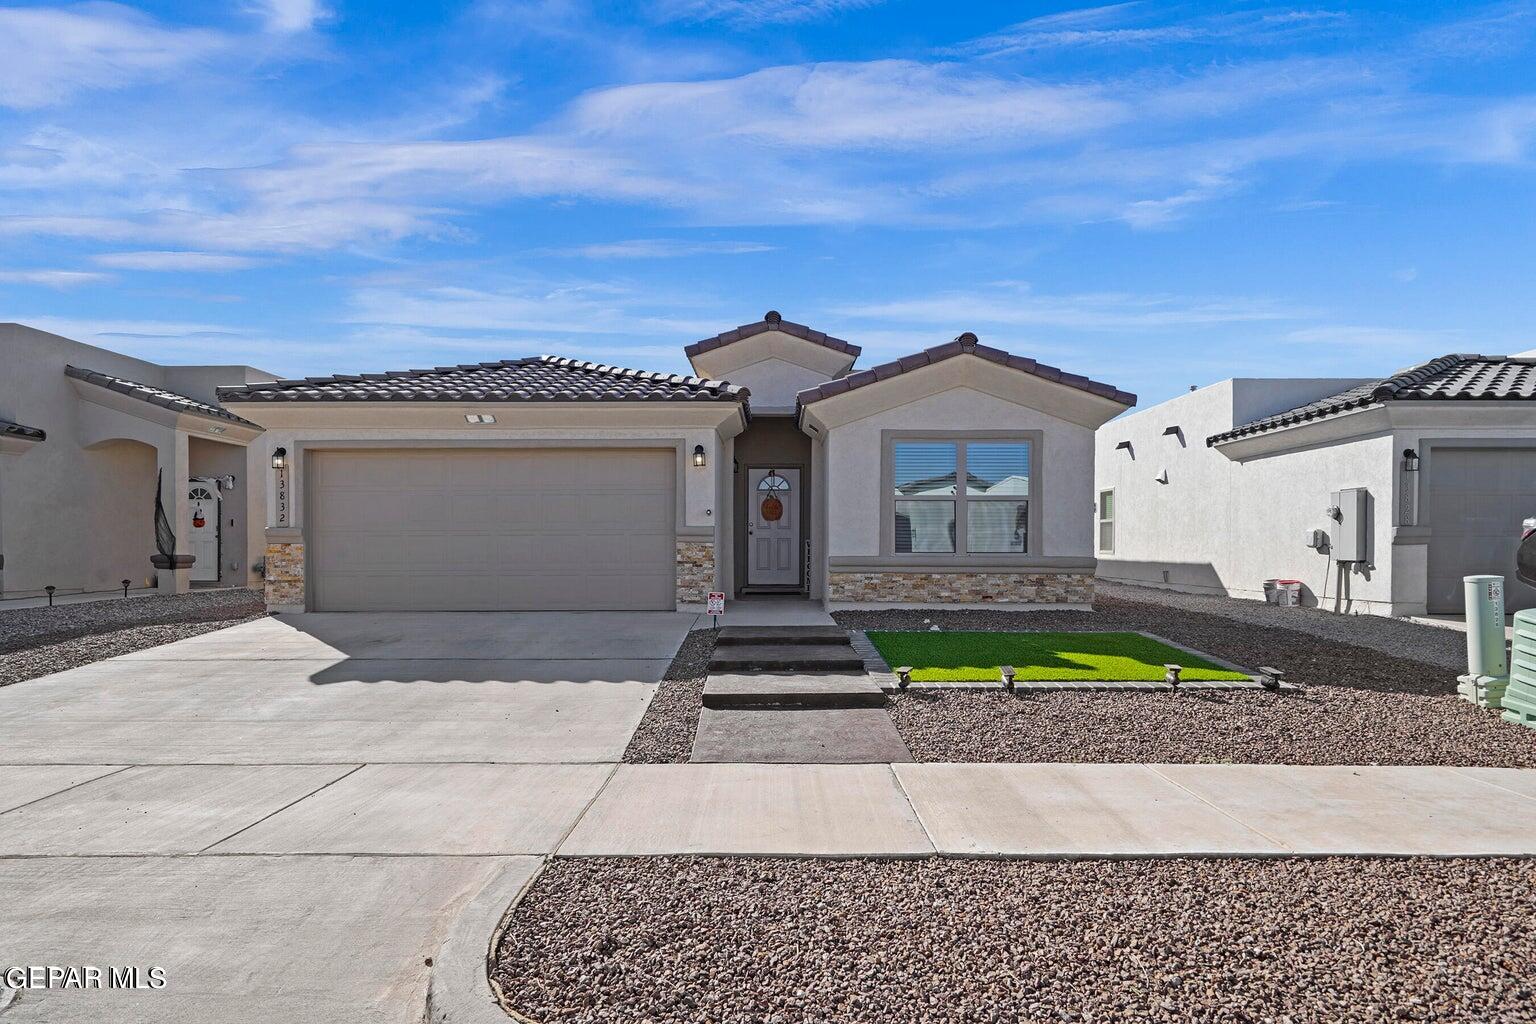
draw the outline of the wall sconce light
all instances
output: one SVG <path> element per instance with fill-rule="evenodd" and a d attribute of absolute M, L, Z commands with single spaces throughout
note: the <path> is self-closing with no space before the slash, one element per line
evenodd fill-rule
<path fill-rule="evenodd" d="M 287 462 L 287 452 L 285 447 L 276 447 L 272 453 L 271 464 L 273 469 L 278 470 L 286 468 Z"/>
<path fill-rule="evenodd" d="M 706 452 L 703 444 L 699 444 L 694 447 L 692 457 L 692 463 L 694 467 L 704 467 L 706 464 Z"/>
<path fill-rule="evenodd" d="M 1419 471 L 1420 458 L 1416 450 L 1409 448 L 1403 451 L 1402 469 L 1407 473 L 1415 473 Z"/>

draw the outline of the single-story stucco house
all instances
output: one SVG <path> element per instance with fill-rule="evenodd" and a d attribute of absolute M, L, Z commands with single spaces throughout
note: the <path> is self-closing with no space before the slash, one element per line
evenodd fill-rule
<path fill-rule="evenodd" d="M 123 586 L 183 591 L 194 585 L 246 586 L 263 554 L 259 526 L 265 517 L 264 465 L 246 448 L 262 429 L 218 405 L 214 387 L 275 379 L 264 371 L 237 365 L 163 366 L 14 323 L 0 324 L 0 598 L 35 596 L 51 585 L 60 594 L 117 590 Z M 157 484 L 164 529 L 156 530 Z"/>
<path fill-rule="evenodd" d="M 1524 517 L 1536 516 L 1536 357 L 1446 355 L 1377 379 L 1231 379 L 1109 422 L 1098 431 L 1096 461 L 1099 577 L 1239 597 L 1263 598 L 1267 579 L 1301 580 L 1304 602 L 1338 610 L 1402 616 L 1462 612 L 1464 575 L 1504 575 L 1508 611 L 1536 606 L 1536 591 L 1514 578 L 1515 554 Z"/>
<path fill-rule="evenodd" d="M 771 312 L 763 319 L 686 347 L 696 377 L 647 372 L 548 356 L 397 372 L 258 382 L 218 389 L 223 406 L 266 431 L 257 442 L 266 474 L 265 586 L 269 608 L 284 610 L 670 609 L 701 606 L 709 593 L 805 593 L 828 604 L 997 604 L 1084 605 L 1093 599 L 1093 432 L 1136 400 L 1118 389 L 980 344 L 972 334 L 890 363 L 855 371 L 859 348 Z"/>

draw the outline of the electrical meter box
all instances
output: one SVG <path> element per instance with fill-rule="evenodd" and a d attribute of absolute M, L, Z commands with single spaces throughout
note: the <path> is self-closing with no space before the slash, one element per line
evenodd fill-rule
<path fill-rule="evenodd" d="M 1371 558 L 1370 547 L 1370 496 L 1367 488 L 1347 488 L 1330 494 L 1330 504 L 1338 511 L 1331 531 L 1331 552 L 1335 562 L 1369 562 Z"/>

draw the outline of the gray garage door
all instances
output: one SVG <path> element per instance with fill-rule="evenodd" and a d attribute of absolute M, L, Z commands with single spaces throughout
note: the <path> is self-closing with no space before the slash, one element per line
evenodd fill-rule
<path fill-rule="evenodd" d="M 314 452 L 309 455 L 307 552 L 313 607 L 318 610 L 498 610 L 671 609 L 675 602 L 675 452 L 666 449 L 420 449 Z"/>
<path fill-rule="evenodd" d="M 1429 612 L 1463 613 L 1462 577 L 1476 573 L 1505 576 L 1507 611 L 1536 607 L 1536 590 L 1517 581 L 1514 574 L 1521 521 L 1536 514 L 1536 448 L 1436 448 L 1428 461 L 1425 484 L 1427 489 L 1422 522 L 1430 527 L 1428 608 Z"/>

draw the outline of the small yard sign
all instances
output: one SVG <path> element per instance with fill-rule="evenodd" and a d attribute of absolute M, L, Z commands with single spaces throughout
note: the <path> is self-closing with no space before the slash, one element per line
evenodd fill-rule
<path fill-rule="evenodd" d="M 725 595 L 723 592 L 710 592 L 707 597 L 707 614 L 714 616 L 724 615 Z"/>

